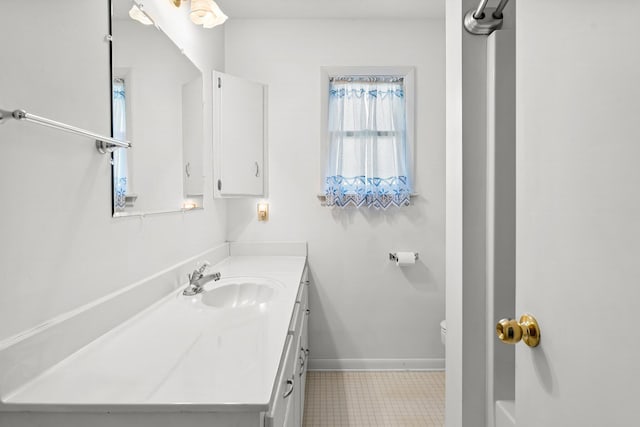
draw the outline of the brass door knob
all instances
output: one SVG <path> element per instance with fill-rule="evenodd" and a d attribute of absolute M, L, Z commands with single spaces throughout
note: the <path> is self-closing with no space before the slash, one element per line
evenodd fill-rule
<path fill-rule="evenodd" d="M 528 314 L 523 314 L 520 319 L 519 322 L 514 319 L 503 319 L 498 322 L 496 326 L 496 334 L 501 341 L 508 344 L 516 344 L 521 340 L 527 345 L 531 347 L 535 347 L 539 345 L 540 339 L 540 331 L 539 326 L 535 318 Z"/>

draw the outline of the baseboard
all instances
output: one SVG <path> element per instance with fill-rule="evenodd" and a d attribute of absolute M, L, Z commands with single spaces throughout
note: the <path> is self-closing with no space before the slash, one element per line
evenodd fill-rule
<path fill-rule="evenodd" d="M 375 370 L 386 370 L 407 371 L 411 370 L 420 371 L 441 371 L 445 369 L 445 359 L 440 359 L 435 359 L 310 359 L 309 364 L 309 370 L 314 371 L 321 371 L 325 370 L 336 371 Z"/>

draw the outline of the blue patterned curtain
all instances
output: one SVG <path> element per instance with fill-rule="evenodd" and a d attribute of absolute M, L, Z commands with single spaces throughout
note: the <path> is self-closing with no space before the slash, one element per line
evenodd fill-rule
<path fill-rule="evenodd" d="M 114 204 L 115 212 L 124 211 L 126 204 L 126 196 L 128 189 L 127 149 L 123 148 L 116 148 L 113 153 Z M 126 106 L 125 87 L 124 80 L 119 78 L 114 78 L 112 88 L 113 116 L 113 138 L 120 140 L 126 140 Z"/>
<path fill-rule="evenodd" d="M 326 205 L 344 207 L 349 206 L 385 209 L 391 206 L 409 206 L 411 190 L 407 160 L 406 106 L 402 78 L 374 76 L 361 77 L 349 76 L 333 78 L 329 88 L 329 154 L 325 184 Z"/>

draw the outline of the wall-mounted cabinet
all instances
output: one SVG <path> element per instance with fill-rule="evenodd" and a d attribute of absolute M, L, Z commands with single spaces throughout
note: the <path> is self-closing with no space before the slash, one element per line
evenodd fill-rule
<path fill-rule="evenodd" d="M 236 76 L 214 71 L 213 75 L 214 89 L 214 197 L 260 197 L 266 194 L 266 86 L 260 83 L 252 82 Z"/>

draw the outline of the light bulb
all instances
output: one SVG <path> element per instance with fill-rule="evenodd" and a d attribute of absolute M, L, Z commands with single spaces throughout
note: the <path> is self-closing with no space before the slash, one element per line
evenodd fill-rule
<path fill-rule="evenodd" d="M 228 17 L 224 14 L 214 0 L 210 0 L 212 13 L 212 16 L 208 17 L 204 23 L 202 24 L 204 28 L 212 28 L 218 25 L 222 24 L 226 21 Z"/>
<path fill-rule="evenodd" d="M 193 22 L 198 25 L 201 25 L 205 28 L 212 28 L 223 23 L 227 20 L 227 16 L 223 13 L 217 4 L 212 0 L 191 0 L 191 8 L 190 17 Z"/>
<path fill-rule="evenodd" d="M 210 4 L 210 0 L 191 0 L 191 6 L 190 17 L 193 23 L 199 25 L 203 25 L 206 20 L 213 18 L 213 12 L 212 8 Z"/>

